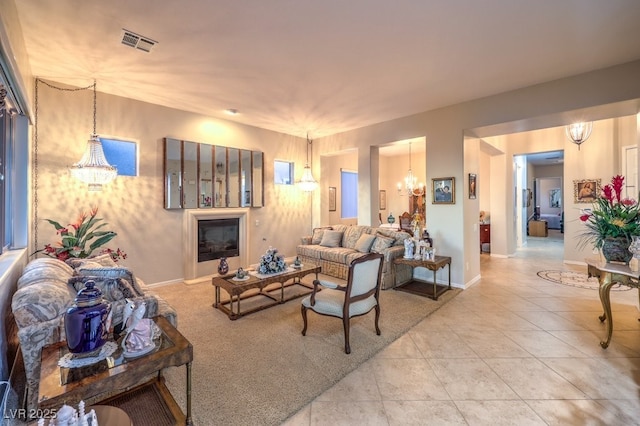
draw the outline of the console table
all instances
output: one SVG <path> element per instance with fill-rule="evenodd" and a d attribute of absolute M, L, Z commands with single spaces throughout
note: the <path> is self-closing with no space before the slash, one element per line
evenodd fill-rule
<path fill-rule="evenodd" d="M 402 264 L 411 266 L 412 270 L 416 267 L 423 267 L 433 271 L 433 281 L 431 282 L 414 279 L 402 285 L 395 287 L 396 290 L 404 291 L 428 297 L 437 300 L 441 294 L 451 289 L 451 257 L 445 256 L 440 256 L 436 255 L 434 260 L 417 260 L 413 259 L 397 258 L 393 261 L 394 267 L 398 264 Z M 436 284 L 436 272 L 448 265 L 448 286 L 444 286 Z"/>
<path fill-rule="evenodd" d="M 606 340 L 600 342 L 601 348 L 607 348 L 611 340 L 613 328 L 613 323 L 610 299 L 610 294 L 611 286 L 615 284 L 619 284 L 634 288 L 640 289 L 639 278 L 639 270 L 632 270 L 628 265 L 608 263 L 595 259 L 586 259 L 589 277 L 596 276 L 599 280 L 599 295 L 604 312 L 599 318 L 601 322 L 607 320 L 607 335 Z"/>

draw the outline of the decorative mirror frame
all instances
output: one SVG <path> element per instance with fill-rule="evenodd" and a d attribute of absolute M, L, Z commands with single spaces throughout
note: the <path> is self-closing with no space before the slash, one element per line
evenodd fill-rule
<path fill-rule="evenodd" d="M 264 207 L 264 156 L 263 152 L 176 139 L 166 137 L 163 142 L 164 209 L 171 209 L 246 207 Z M 185 147 L 189 148 L 189 158 L 185 158 Z M 195 159 L 192 153 L 195 146 Z"/>

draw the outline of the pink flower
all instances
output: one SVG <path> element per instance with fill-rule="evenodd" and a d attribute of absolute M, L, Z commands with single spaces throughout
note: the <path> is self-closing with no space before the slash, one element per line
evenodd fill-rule
<path fill-rule="evenodd" d="M 636 205 L 636 200 L 628 198 L 625 198 L 620 201 L 621 205 L 622 204 L 629 207 L 632 206 Z"/>
<path fill-rule="evenodd" d="M 611 183 L 615 192 L 617 200 L 619 201 L 621 200 L 621 196 L 624 183 L 624 177 L 620 175 L 615 175 L 612 179 Z"/>
<path fill-rule="evenodd" d="M 585 222 L 592 216 L 589 214 L 584 214 L 580 216 L 580 220 L 584 222 Z"/>

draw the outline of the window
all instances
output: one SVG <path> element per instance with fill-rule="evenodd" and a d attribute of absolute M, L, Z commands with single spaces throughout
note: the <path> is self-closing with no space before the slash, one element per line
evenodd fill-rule
<path fill-rule="evenodd" d="M 357 218 L 358 214 L 358 176 L 357 172 L 341 169 L 341 218 L 345 219 L 348 218 Z"/>
<path fill-rule="evenodd" d="M 130 141 L 106 138 L 100 138 L 105 156 L 109 164 L 116 167 L 119 176 L 138 176 L 137 165 L 137 143 Z"/>
<path fill-rule="evenodd" d="M 294 163 L 290 162 L 275 160 L 274 165 L 274 180 L 275 184 L 293 185 L 294 167 Z"/>

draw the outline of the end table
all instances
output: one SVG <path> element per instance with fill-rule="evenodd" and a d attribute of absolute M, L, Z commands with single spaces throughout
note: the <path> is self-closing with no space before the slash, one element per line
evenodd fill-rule
<path fill-rule="evenodd" d="M 451 288 L 451 257 L 445 256 L 440 256 L 436 255 L 434 260 L 417 260 L 413 259 L 397 258 L 393 261 L 394 267 L 398 264 L 402 264 L 411 266 L 412 270 L 417 267 L 423 267 L 433 271 L 433 281 L 431 282 L 414 279 L 400 286 L 395 287 L 396 290 L 404 291 L 438 300 L 439 296 Z M 436 272 L 448 265 L 448 286 L 438 285 L 436 281 Z"/>

